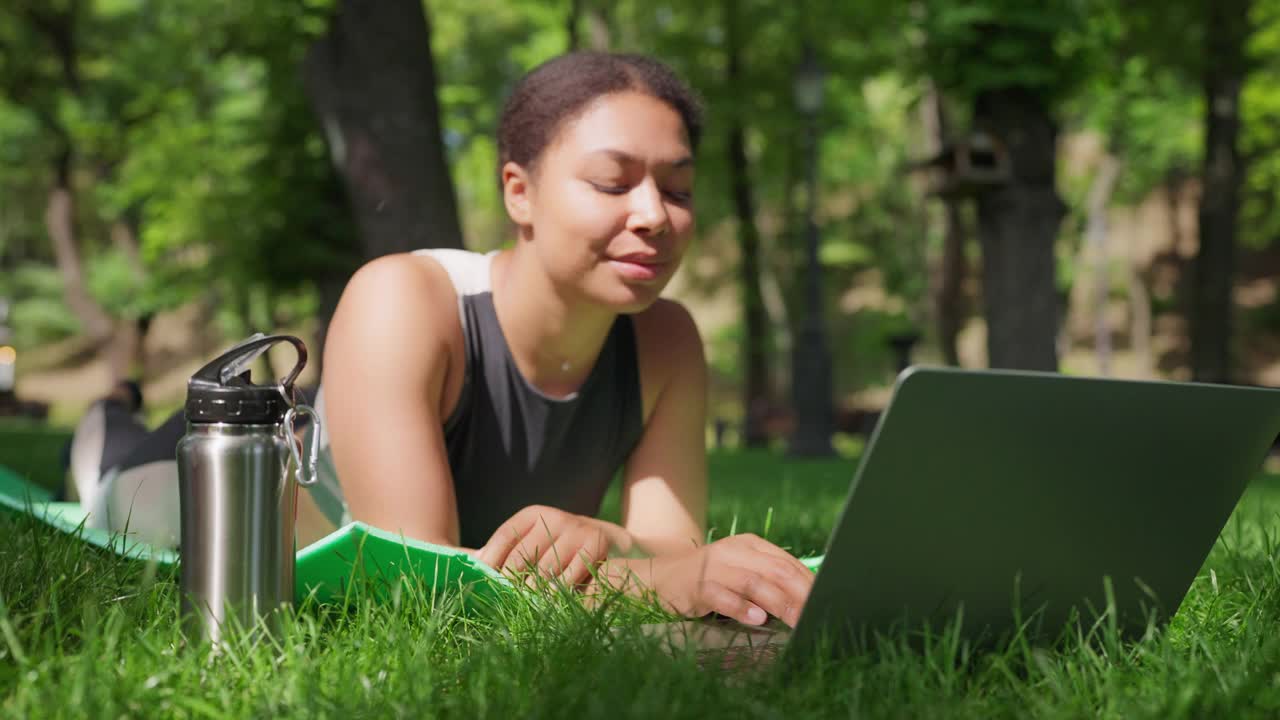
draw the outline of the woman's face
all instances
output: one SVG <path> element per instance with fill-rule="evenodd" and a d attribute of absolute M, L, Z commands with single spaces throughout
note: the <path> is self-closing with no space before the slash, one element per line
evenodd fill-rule
<path fill-rule="evenodd" d="M 667 104 L 646 94 L 627 92 L 602 96 L 562 127 L 542 154 L 532 178 L 511 162 L 502 172 L 507 205 L 515 221 L 530 230 L 533 246 L 551 280 L 560 289 L 623 313 L 637 312 L 652 304 L 676 271 L 691 238 L 694 221 L 692 196 L 694 173 L 692 153 L 681 116 Z"/>

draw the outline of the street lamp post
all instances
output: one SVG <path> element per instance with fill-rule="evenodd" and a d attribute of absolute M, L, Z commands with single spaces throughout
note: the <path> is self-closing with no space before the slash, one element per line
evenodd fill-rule
<path fill-rule="evenodd" d="M 805 119 L 806 179 L 807 190 L 806 217 L 806 312 L 797 341 L 793 344 L 792 379 L 793 402 L 796 410 L 796 424 L 790 444 L 790 454 L 798 456 L 828 456 L 834 454 L 831 442 L 834 426 L 832 403 L 831 359 L 827 346 L 823 308 L 822 274 L 819 256 L 819 230 L 816 219 L 818 187 L 818 116 L 824 101 L 824 72 L 811 47 L 806 43 L 802 62 L 796 75 L 794 88 L 797 107 Z"/>

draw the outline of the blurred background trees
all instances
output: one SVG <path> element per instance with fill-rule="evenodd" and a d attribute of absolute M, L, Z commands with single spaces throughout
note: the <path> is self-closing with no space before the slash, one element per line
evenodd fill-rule
<path fill-rule="evenodd" d="M 494 180 L 496 119 L 504 96 L 527 68 L 571 48 L 648 52 L 673 64 L 707 100 L 709 125 L 698 161 L 698 241 L 670 292 L 694 308 L 716 371 L 713 407 L 744 444 L 780 443 L 794 432 L 793 376 L 814 292 L 820 292 L 822 342 L 831 368 L 830 416 L 839 430 L 858 430 L 884 401 L 896 369 L 908 361 L 1280 385 L 1277 182 L 1280 178 L 1280 1 L 1106 2 L 1102 0 L 899 0 L 888 2 L 730 0 L 701 4 L 607 0 L 316 0 L 279 4 L 182 0 L 14 0 L 0 7 L 0 296 L 10 298 L 21 394 L 45 397 L 70 418 L 117 377 L 140 376 L 157 403 L 177 404 L 185 376 L 200 357 L 252 330 L 291 330 L 318 342 L 347 276 L 372 256 L 430 245 L 489 250 L 512 239 Z M 809 118 L 796 103 L 805 46 L 822 69 L 822 99 Z M 815 287 L 806 266 L 812 236 L 822 280 Z"/>

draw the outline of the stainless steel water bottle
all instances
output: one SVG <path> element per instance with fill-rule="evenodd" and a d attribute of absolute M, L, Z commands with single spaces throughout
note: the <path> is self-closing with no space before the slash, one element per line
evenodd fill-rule
<path fill-rule="evenodd" d="M 278 609 L 291 603 L 294 593 L 296 483 L 314 482 L 314 456 L 308 464 L 309 478 L 302 474 L 302 457 L 292 427 L 300 414 L 315 414 L 305 405 L 297 405 L 294 383 L 306 362 L 306 347 L 297 337 L 258 335 L 236 345 L 190 377 L 185 407 L 188 430 L 177 446 L 180 505 L 181 606 L 187 638 L 221 642 L 230 625 L 237 625 L 250 632 L 277 627 Z M 297 349 L 297 362 L 285 380 L 268 385 L 254 385 L 247 369 L 254 359 L 278 342 L 289 342 Z"/>

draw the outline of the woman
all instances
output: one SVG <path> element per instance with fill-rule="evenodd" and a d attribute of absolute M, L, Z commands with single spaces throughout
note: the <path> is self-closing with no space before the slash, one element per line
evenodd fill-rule
<path fill-rule="evenodd" d="M 451 249 L 379 257 L 352 277 L 329 325 L 319 406 L 325 430 L 319 439 L 329 473 L 302 505 L 301 525 L 351 518 L 428 542 L 468 548 L 489 565 L 508 570 L 530 569 L 577 587 L 601 581 L 635 590 L 650 588 L 674 611 L 696 617 L 714 611 L 754 625 L 772 615 L 793 626 L 812 584 L 812 574 L 786 552 L 755 536 L 739 535 L 704 545 L 707 486 L 704 435 L 707 370 L 697 329 L 682 305 L 658 298 L 687 250 L 693 231 L 694 153 L 700 133 L 699 108 L 691 92 L 663 64 L 642 56 L 576 52 L 547 62 L 522 78 L 506 104 L 499 129 L 499 176 L 505 207 L 517 230 L 514 248 L 483 255 Z M 622 468 L 621 525 L 594 519 L 608 484 Z"/>

